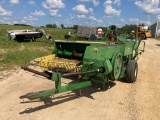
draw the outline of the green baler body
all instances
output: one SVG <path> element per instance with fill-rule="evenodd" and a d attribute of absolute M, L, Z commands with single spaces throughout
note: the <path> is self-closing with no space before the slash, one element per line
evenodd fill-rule
<path fill-rule="evenodd" d="M 118 71 L 120 72 L 118 76 L 116 78 L 117 79 L 121 78 L 125 76 L 126 64 L 127 61 L 134 59 L 132 54 L 136 47 L 136 51 L 137 49 L 136 45 L 140 46 L 139 45 L 140 40 L 127 40 L 118 42 L 114 42 L 108 41 L 109 42 L 91 41 L 72 41 L 56 40 L 55 44 L 55 48 L 53 52 L 57 57 L 66 57 L 70 59 L 74 59 L 75 58 L 71 58 L 73 50 L 74 52 L 75 50 L 78 54 L 79 52 L 79 60 L 80 58 L 83 62 L 82 72 L 83 70 L 83 72 L 97 69 L 101 67 L 105 68 L 105 72 L 101 73 L 95 73 L 84 75 L 85 80 L 86 79 L 91 79 L 89 78 L 95 79 L 99 78 L 104 82 L 108 82 L 110 78 L 111 79 L 115 79 L 115 76 L 114 78 L 109 77 L 113 70 L 113 65 L 117 64 L 119 63 L 114 63 L 114 61 L 116 54 L 120 54 L 122 57 L 121 61 L 122 63 L 122 69 Z M 138 55 L 137 53 L 136 57 Z"/>
<path fill-rule="evenodd" d="M 89 79 L 92 76 L 96 76 L 96 78 L 99 77 L 103 79 L 101 80 L 106 80 L 108 74 L 111 73 L 111 72 L 113 68 L 111 62 L 113 55 L 117 53 L 123 53 L 124 51 L 123 52 L 124 45 L 119 45 L 121 46 L 115 45 L 107 45 L 103 46 L 87 46 L 84 56 L 83 60 L 84 62 L 83 69 L 81 70 L 86 71 L 87 71 L 96 69 L 100 67 L 104 67 L 105 68 L 105 72 L 103 73 L 96 73 L 96 75 L 90 74 L 91 75 L 86 75 Z M 94 63 L 91 65 L 85 65 L 85 63 Z M 96 50 L 97 52 L 94 51 Z M 108 82 L 108 79 L 107 80 Z"/>
<path fill-rule="evenodd" d="M 77 89 L 83 88 L 89 86 L 90 86 L 95 82 L 99 82 L 103 84 L 108 82 L 110 80 L 117 80 L 123 78 L 126 74 L 126 70 L 127 62 L 131 60 L 135 60 L 141 52 L 144 52 L 144 49 L 139 52 L 138 48 L 141 42 L 141 40 L 135 40 L 137 39 L 129 40 L 123 38 L 118 41 L 119 42 L 109 41 L 104 41 L 106 42 L 98 41 L 72 41 L 60 40 L 56 40 L 55 43 L 54 49 L 52 53 L 55 54 L 56 57 L 60 58 L 75 59 L 81 61 L 82 67 L 82 71 L 80 72 L 75 73 L 78 74 L 82 75 L 82 82 L 74 84 L 63 86 L 61 86 L 61 77 L 67 76 L 65 75 L 67 74 L 62 74 L 59 72 L 54 72 L 50 73 L 52 79 L 55 83 L 55 88 L 43 91 L 33 93 L 29 93 L 20 97 L 23 98 L 34 99 L 49 96 L 51 96 L 55 94 Z M 101 67 L 102 69 L 103 67 L 103 71 L 99 71 Z M 76 75 L 74 74 L 70 73 L 68 74 L 71 75 Z"/>

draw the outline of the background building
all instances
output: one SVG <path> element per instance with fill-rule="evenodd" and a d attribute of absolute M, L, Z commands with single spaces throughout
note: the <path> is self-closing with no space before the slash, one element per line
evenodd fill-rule
<path fill-rule="evenodd" d="M 160 22 L 157 22 L 155 23 L 150 26 L 152 37 L 160 37 Z"/>

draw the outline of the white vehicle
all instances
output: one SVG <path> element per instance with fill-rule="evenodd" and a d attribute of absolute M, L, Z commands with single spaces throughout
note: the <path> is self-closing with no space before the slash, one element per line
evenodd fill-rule
<path fill-rule="evenodd" d="M 51 39 L 51 36 L 48 37 L 48 35 L 46 35 L 45 31 L 41 29 L 39 30 L 33 29 L 35 30 L 30 30 L 26 29 L 28 30 L 7 30 L 8 36 L 10 39 L 15 40 L 21 41 L 27 39 L 34 41 L 36 41 L 37 38 L 41 38 L 43 35 L 46 36 L 47 39 Z"/>

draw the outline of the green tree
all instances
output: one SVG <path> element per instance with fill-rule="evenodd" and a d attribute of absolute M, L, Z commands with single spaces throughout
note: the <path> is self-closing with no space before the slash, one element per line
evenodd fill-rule
<path fill-rule="evenodd" d="M 53 27 L 52 24 L 46 24 L 46 27 L 52 28 Z"/>
<path fill-rule="evenodd" d="M 138 25 L 140 26 L 145 26 L 145 24 L 143 23 L 141 24 Z"/>
<path fill-rule="evenodd" d="M 64 25 L 65 24 L 62 24 L 60 25 L 62 29 L 65 28 Z"/>
<path fill-rule="evenodd" d="M 57 25 L 55 24 L 52 25 L 53 28 L 57 28 Z"/>
<path fill-rule="evenodd" d="M 78 26 L 79 25 L 75 25 L 74 24 L 73 29 L 77 30 Z"/>
<path fill-rule="evenodd" d="M 118 28 L 118 32 L 121 33 L 131 33 L 132 30 L 136 30 L 136 26 L 138 25 L 132 24 L 130 25 L 126 24 L 126 25 L 120 28 Z"/>
<path fill-rule="evenodd" d="M 112 30 L 116 30 L 117 29 L 116 25 L 111 25 L 110 28 Z"/>

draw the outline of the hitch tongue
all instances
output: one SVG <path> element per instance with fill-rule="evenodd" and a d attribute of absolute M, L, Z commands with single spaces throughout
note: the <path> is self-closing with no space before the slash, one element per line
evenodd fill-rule
<path fill-rule="evenodd" d="M 50 79 L 52 79 L 50 78 L 52 77 L 47 74 L 43 72 L 40 72 L 36 70 L 29 68 L 26 66 L 21 66 L 21 69 L 23 69 L 30 72 L 34 73 L 47 78 Z"/>

